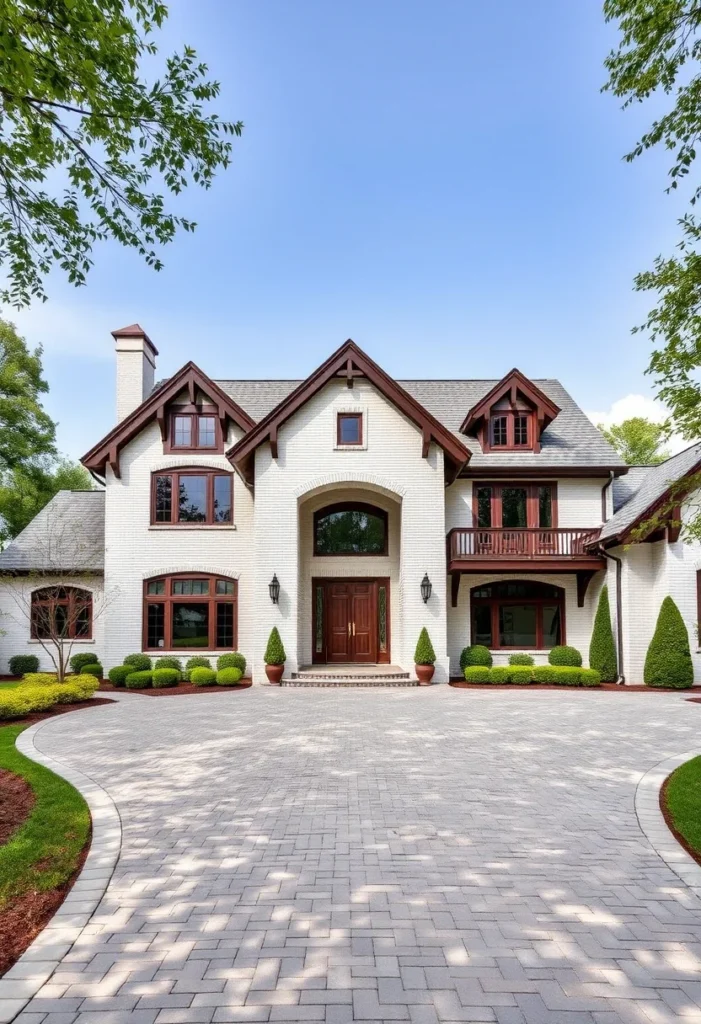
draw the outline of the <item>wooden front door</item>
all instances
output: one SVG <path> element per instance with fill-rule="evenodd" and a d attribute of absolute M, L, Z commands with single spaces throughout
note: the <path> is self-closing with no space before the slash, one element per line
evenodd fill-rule
<path fill-rule="evenodd" d="M 384 579 L 359 580 L 351 579 L 316 580 L 312 580 L 313 635 L 313 662 L 334 664 L 345 663 L 371 664 L 389 661 L 389 581 Z"/>

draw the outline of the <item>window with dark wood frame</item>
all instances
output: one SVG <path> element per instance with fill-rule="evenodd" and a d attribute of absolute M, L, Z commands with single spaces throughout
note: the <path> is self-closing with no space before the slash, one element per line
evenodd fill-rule
<path fill-rule="evenodd" d="M 478 528 L 489 529 L 557 529 L 558 517 L 557 486 L 556 482 L 526 483 L 515 481 L 510 483 L 474 482 L 473 487 L 473 525 Z"/>
<path fill-rule="evenodd" d="M 54 586 L 33 591 L 31 595 L 31 615 L 30 634 L 32 639 L 48 639 L 60 637 L 64 639 L 92 639 L 93 598 L 91 592 L 78 587 Z"/>
<path fill-rule="evenodd" d="M 237 581 L 226 576 L 201 573 L 183 573 L 155 577 L 144 582 L 143 650 L 236 650 L 238 641 Z"/>
<path fill-rule="evenodd" d="M 532 425 L 533 419 L 533 413 L 520 411 L 514 412 L 499 412 L 491 415 L 489 423 L 489 446 L 500 450 L 529 449 L 533 447 L 532 441 L 533 431 Z"/>
<path fill-rule="evenodd" d="M 314 542 L 314 556 L 346 555 L 359 557 L 387 555 L 388 546 L 388 515 L 386 510 L 364 502 L 342 502 L 327 506 L 316 511 L 313 518 Z"/>
<path fill-rule="evenodd" d="M 358 446 L 363 444 L 363 421 L 362 413 L 347 413 L 339 412 L 337 415 L 337 444 L 340 445 Z"/>
<path fill-rule="evenodd" d="M 152 472 L 151 493 L 151 524 L 181 526 L 191 524 L 230 526 L 233 522 L 233 474 L 214 470 L 204 467 L 189 467 L 182 469 Z"/>
<path fill-rule="evenodd" d="M 168 423 L 167 441 L 163 448 L 167 452 L 184 452 L 197 451 L 224 452 L 224 440 L 220 422 L 215 406 L 199 406 L 190 405 L 171 407 Z"/>
<path fill-rule="evenodd" d="M 565 632 L 565 594 L 563 589 L 552 585 L 528 581 L 510 580 L 473 588 L 470 593 L 472 643 L 484 645 L 494 650 L 548 650 L 555 646 L 566 643 Z"/>

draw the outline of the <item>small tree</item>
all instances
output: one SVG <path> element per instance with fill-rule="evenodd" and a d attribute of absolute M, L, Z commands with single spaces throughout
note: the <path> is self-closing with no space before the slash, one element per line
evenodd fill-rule
<path fill-rule="evenodd" d="M 662 602 L 655 630 L 647 652 L 644 669 L 644 681 L 647 686 L 672 689 L 685 689 L 693 686 L 693 672 L 688 633 L 678 608 L 672 598 L 668 596 Z"/>
<path fill-rule="evenodd" d="M 436 660 L 436 655 L 433 647 L 426 627 L 423 627 L 419 636 L 415 652 L 414 660 L 416 665 L 434 665 Z"/>
<path fill-rule="evenodd" d="M 589 662 L 590 668 L 595 669 L 600 673 L 602 682 L 615 682 L 618 672 L 617 655 L 611 623 L 608 592 L 608 588 L 605 584 L 600 593 L 589 650 Z"/>
<path fill-rule="evenodd" d="M 37 640 L 52 662 L 58 682 L 64 682 L 69 669 L 73 647 L 87 631 L 90 622 L 93 629 L 116 595 L 116 590 L 107 595 L 103 587 L 86 589 L 86 581 L 100 574 L 103 557 L 102 538 L 77 531 L 75 521 L 55 509 L 49 509 L 34 523 L 31 541 L 31 569 L 21 574 L 9 574 L 5 579 L 4 592 L 10 596 L 15 608 L 14 619 L 23 620 L 31 637 Z"/>
<path fill-rule="evenodd" d="M 285 649 L 278 631 L 277 627 L 273 627 L 271 632 L 269 638 L 264 657 L 264 662 L 268 665 L 280 665 L 284 664 L 286 657 Z"/>

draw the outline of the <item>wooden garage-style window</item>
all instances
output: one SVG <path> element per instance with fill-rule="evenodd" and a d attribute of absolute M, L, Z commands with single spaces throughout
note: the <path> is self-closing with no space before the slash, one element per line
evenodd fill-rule
<path fill-rule="evenodd" d="M 32 639 L 92 639 L 92 617 L 93 609 L 92 594 L 88 591 L 79 588 L 67 586 L 54 586 L 33 591 L 31 595 L 31 627 L 30 634 Z"/>
<path fill-rule="evenodd" d="M 233 521 L 233 474 L 211 470 L 201 467 L 192 467 L 184 469 L 154 472 L 152 476 L 151 511 L 151 525 L 186 525 L 190 524 L 217 525 L 230 525 Z"/>
<path fill-rule="evenodd" d="M 206 650 L 231 650 L 237 648 L 237 581 L 224 576 L 205 574 L 181 574 L 161 576 L 144 582 L 143 644 L 144 650 L 177 650 L 181 649 Z"/>
<path fill-rule="evenodd" d="M 486 530 L 491 528 L 520 529 L 532 528 L 539 529 L 553 529 L 557 527 L 557 483 L 542 483 L 524 484 L 474 483 L 473 488 L 473 521 L 475 526 Z"/>
<path fill-rule="evenodd" d="M 172 407 L 168 424 L 168 438 L 164 448 L 165 452 L 224 451 L 224 441 L 220 422 L 215 406 L 188 405 Z"/>
<path fill-rule="evenodd" d="M 473 588 L 471 592 L 472 643 L 483 645 L 491 649 L 548 649 L 565 643 L 565 592 L 559 587 L 537 582 L 510 580 Z"/>

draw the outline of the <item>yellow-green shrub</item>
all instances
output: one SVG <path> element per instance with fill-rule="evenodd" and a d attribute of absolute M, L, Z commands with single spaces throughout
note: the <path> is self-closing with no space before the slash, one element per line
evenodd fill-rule
<path fill-rule="evenodd" d="M 57 683 L 57 673 L 39 672 L 33 673 L 25 673 L 22 679 L 22 685 L 33 686 L 49 686 Z"/>
<path fill-rule="evenodd" d="M 17 688 L 6 692 L 0 692 L 0 721 L 9 720 L 22 717 L 30 712 L 31 708 L 31 703 L 30 696 L 21 688 Z"/>

